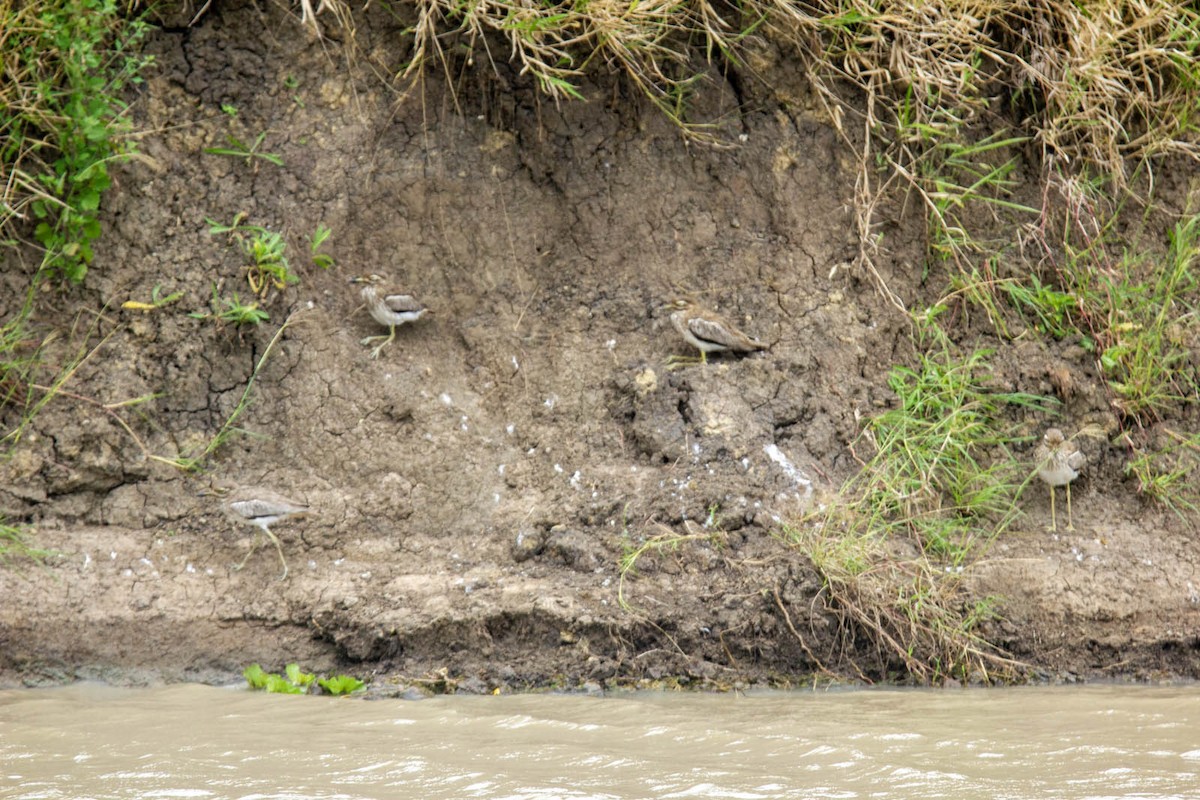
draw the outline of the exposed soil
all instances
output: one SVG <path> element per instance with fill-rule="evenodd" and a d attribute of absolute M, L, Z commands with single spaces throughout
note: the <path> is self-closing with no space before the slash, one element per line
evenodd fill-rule
<path fill-rule="evenodd" d="M 585 85 L 590 102 L 548 105 L 522 77 L 463 68 L 453 87 L 431 70 L 420 95 L 402 100 L 387 84 L 406 64 L 405 25 L 375 5 L 357 17 L 358 57 L 348 64 L 337 40 L 321 42 L 275 5 L 218 3 L 194 25 L 152 35 L 158 65 L 132 106 L 145 157 L 120 166 L 105 208 L 106 232 L 85 285 L 41 294 L 35 318 L 39 333 L 62 330 L 46 351 L 63 364 L 95 347 L 0 469 L 0 512 L 37 525 L 37 545 L 62 552 L 44 568 L 0 571 L 0 673 L 6 683 L 70 680 L 226 680 L 251 662 L 375 674 L 380 683 L 444 675 L 475 691 L 663 677 L 716 686 L 742 681 L 803 680 L 822 662 L 839 665 L 841 640 L 817 602 L 818 577 L 772 534 L 857 470 L 850 448 L 863 416 L 890 406 L 887 371 L 914 354 L 908 322 L 856 268 L 849 157 L 791 59 L 768 50 L 756 54 L 764 81 L 713 76 L 696 100 L 728 147 L 692 144 L 621 81 Z M 977 592 L 1003 596 L 1005 620 L 988 631 L 1002 647 L 1054 677 L 1200 675 L 1200 557 L 1194 532 L 1177 517 L 1142 502 L 1122 474 L 1126 454 L 1103 435 L 1082 440 L 1092 463 L 1073 491 L 1076 532 L 1046 533 L 1050 498 L 1040 485 L 1027 493 L 1026 515 L 973 571 Z M 253 402 L 210 465 L 215 476 L 268 487 L 311 503 L 310 517 L 276 525 L 292 570 L 286 581 L 269 544 L 235 572 L 253 538 L 196 493 L 209 483 L 149 459 L 102 404 L 157 394 L 156 400 L 117 410 L 151 453 L 170 457 L 209 440 L 238 404 L 256 363 L 290 312 L 292 320 L 253 385 Z M 1116 429 L 1092 356 L 1071 341 L 1052 345 L 994 341 L 997 384 L 1045 395 L 1070 382 L 1060 427 Z M 241 329 L 187 316 L 207 309 L 214 282 L 223 296 L 249 295 L 238 245 L 208 232 L 205 217 L 228 223 L 236 216 L 286 234 L 300 284 L 268 297 L 269 324 Z M 693 293 L 772 345 L 768 352 L 667 371 L 666 357 L 687 352 L 660 306 L 679 291 Z M 373 361 L 359 339 L 380 332 L 346 279 L 368 271 L 388 274 L 434 309 Z M 923 221 L 896 214 L 882 279 L 909 304 L 929 303 L 939 281 L 921 284 Z M 618 603 L 620 555 L 660 531 L 705 534 L 668 553 L 647 553 Z M 233 135 L 248 143 L 267 130 L 261 149 L 283 157 L 284 167 L 204 153 Z M 11 314 L 31 271 L 5 249 L 3 313 Z M 333 229 L 331 270 L 311 265 L 306 240 L 321 222 Z M 152 312 L 121 309 L 160 286 L 185 298 Z M 1025 430 L 1039 433 L 1049 420 L 1030 414 Z"/>

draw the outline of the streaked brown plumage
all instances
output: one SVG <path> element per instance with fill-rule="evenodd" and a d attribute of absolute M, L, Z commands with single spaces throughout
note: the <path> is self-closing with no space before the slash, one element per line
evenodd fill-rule
<path fill-rule="evenodd" d="M 706 363 L 708 352 L 723 352 L 748 353 L 766 349 L 768 345 L 744 333 L 723 315 L 684 299 L 674 300 L 670 307 L 675 309 L 671 316 L 672 323 L 686 341 L 700 351 L 700 363 Z M 672 361 L 687 361 L 687 358 L 673 357 Z"/>

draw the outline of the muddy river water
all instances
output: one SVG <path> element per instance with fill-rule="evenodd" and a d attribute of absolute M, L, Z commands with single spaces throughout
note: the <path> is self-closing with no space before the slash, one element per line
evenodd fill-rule
<path fill-rule="evenodd" d="M 845 798 L 1200 798 L 1200 686 L 1031 688 L 955 691 L 847 690 L 739 695 L 643 694 L 602 697 L 563 696 L 445 697 L 416 701 L 289 697 L 193 685 L 138 690 L 79 684 L 61 689 L 0 691 L 0 798 Z"/>

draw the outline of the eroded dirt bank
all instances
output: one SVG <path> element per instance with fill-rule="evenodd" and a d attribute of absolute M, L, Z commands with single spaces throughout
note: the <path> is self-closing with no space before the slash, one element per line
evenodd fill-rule
<path fill-rule="evenodd" d="M 886 373 L 913 353 L 907 322 L 849 262 L 857 250 L 850 218 L 852 178 L 841 143 L 808 95 L 799 67 L 765 50 L 766 81 L 713 79 L 697 101 L 730 147 L 696 146 L 619 83 L 585 87 L 591 102 L 549 106 L 521 78 L 469 72 L 452 90 L 431 71 L 422 98 L 401 101 L 383 83 L 404 68 L 403 21 L 374 10 L 358 18 L 359 59 L 348 65 L 337 41 L 319 42 L 277 8 L 215 6 L 196 26 L 153 35 L 158 67 L 134 105 L 144 157 L 122 166 L 106 203 L 107 231 L 85 285 L 38 298 L 41 331 L 75 325 L 48 350 L 63 363 L 96 347 L 65 387 L 73 395 L 108 404 L 156 393 L 157 399 L 120 413 L 146 450 L 104 409 L 64 394 L 43 410 L 0 476 L 0 508 L 9 519 L 36 522 L 40 545 L 63 553 L 45 569 L 0 572 L 0 668 L 7 681 L 225 679 L 253 661 L 408 678 L 445 674 L 476 690 L 675 676 L 722 686 L 738 680 L 798 679 L 844 662 L 849 638 L 821 608 L 817 575 L 772 534 L 853 473 L 858 419 L 890 404 Z M 1030 492 L 1026 518 L 975 568 L 979 592 L 1004 596 L 1004 619 L 988 632 L 1015 656 L 1055 675 L 1200 675 L 1195 535 L 1175 517 L 1142 504 L 1122 477 L 1122 453 L 1103 438 L 1086 441 L 1093 467 L 1075 488 L 1075 533 L 1046 534 L 1047 494 Z M 291 322 L 254 381 L 253 402 L 212 462 L 212 474 L 304 498 L 314 514 L 277 527 L 292 569 L 285 582 L 270 546 L 234 572 L 251 540 L 195 492 L 208 484 L 145 457 L 185 453 L 211 438 L 238 404 L 255 365 L 290 312 Z M 286 235 L 299 284 L 270 296 L 268 324 L 240 329 L 187 315 L 208 310 L 212 293 L 249 295 L 238 245 L 209 233 L 206 218 L 227 223 L 237 216 Z M 1053 394 L 1051 375 L 1068 369 L 1075 387 L 1061 419 L 1106 428 L 1109 411 L 1097 376 L 1078 346 L 1012 343 L 997 353 L 997 381 L 1026 392 Z M 668 372 L 664 359 L 686 351 L 660 306 L 676 292 L 692 292 L 771 344 L 767 353 Z M 434 310 L 373 361 L 359 339 L 379 332 L 346 279 L 362 272 L 387 273 Z M 921 304 L 922 221 L 901 217 L 885 232 L 893 259 L 882 279 L 909 304 Z M 620 583 L 621 554 L 663 531 L 694 536 L 674 551 L 642 557 L 636 578 Z M 203 152 L 266 131 L 261 150 L 280 155 L 283 167 Z M 307 256 L 307 239 L 320 223 L 332 228 L 333 269 L 317 269 Z M 148 300 L 156 286 L 185 297 L 153 312 L 122 310 L 125 300 Z M 3 281 L 16 298 L 29 272 L 11 260 Z"/>

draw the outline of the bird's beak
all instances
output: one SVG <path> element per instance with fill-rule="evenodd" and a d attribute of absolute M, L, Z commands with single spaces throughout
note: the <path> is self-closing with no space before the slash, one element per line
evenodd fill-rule
<path fill-rule="evenodd" d="M 354 276 L 349 279 L 348 283 L 357 283 L 364 282 L 366 279 L 361 276 Z"/>

